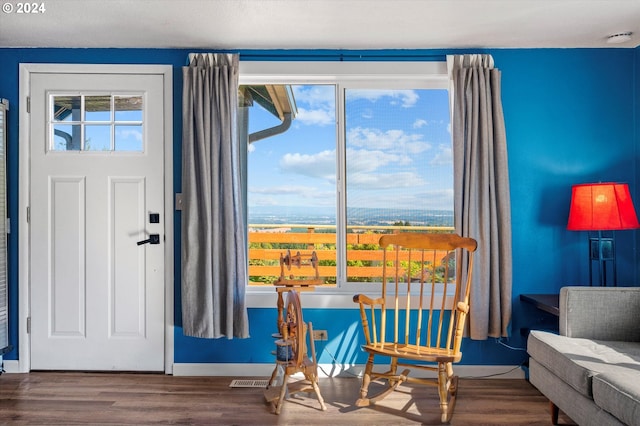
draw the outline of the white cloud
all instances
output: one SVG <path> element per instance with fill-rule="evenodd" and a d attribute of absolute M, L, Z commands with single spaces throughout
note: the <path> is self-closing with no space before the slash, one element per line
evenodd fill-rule
<path fill-rule="evenodd" d="M 359 206 L 375 208 L 389 208 L 389 205 L 383 200 L 393 199 L 393 208 L 399 209 L 408 208 L 420 208 L 446 210 L 451 210 L 453 205 L 453 189 L 441 189 L 416 192 L 414 185 L 405 185 L 386 188 L 377 188 L 373 191 L 367 191 L 368 188 L 358 188 L 357 194 L 352 187 L 351 199 L 358 202 L 352 206 Z M 381 197 L 380 193 L 393 194 L 386 197 Z"/>
<path fill-rule="evenodd" d="M 307 125 L 316 125 L 321 126 L 330 125 L 334 124 L 335 120 L 335 116 L 333 112 L 328 110 L 322 109 L 310 109 L 299 108 L 296 116 L 295 121 Z"/>
<path fill-rule="evenodd" d="M 411 157 L 406 155 L 375 150 L 359 149 L 347 149 L 348 183 L 350 187 L 356 187 L 366 186 L 371 189 L 380 188 L 388 188 L 405 185 L 413 186 L 424 184 L 424 180 L 415 171 L 405 170 L 412 162 Z M 335 151 L 323 151 L 315 154 L 288 153 L 283 156 L 279 163 L 280 169 L 284 172 L 295 175 L 321 179 L 330 183 L 335 183 Z M 296 191 L 295 187 L 288 187 L 292 191 Z M 397 173 L 392 170 L 403 168 Z M 380 170 L 388 171 L 380 174 Z"/>
<path fill-rule="evenodd" d="M 361 150 L 347 149 L 347 183 L 349 190 L 363 190 L 372 191 L 405 187 L 414 187 L 421 186 L 426 184 L 423 177 L 415 170 L 411 170 L 411 166 L 413 161 L 410 156 L 376 150 L 372 150 L 360 149 Z"/>
<path fill-rule="evenodd" d="M 310 85 L 306 86 L 294 85 L 293 88 L 294 96 L 297 103 L 306 104 L 313 107 L 318 107 L 325 108 L 329 105 L 334 105 L 335 101 L 335 85 Z"/>
<path fill-rule="evenodd" d="M 366 189 L 371 191 L 387 189 L 391 189 L 407 187 L 417 187 L 426 183 L 417 173 L 411 172 L 399 172 L 397 173 L 348 173 L 347 178 L 349 189 Z"/>
<path fill-rule="evenodd" d="M 423 205 L 428 202 L 428 209 L 452 210 L 454 193 L 452 188 L 447 189 L 439 189 L 426 191 L 423 193 L 417 195 L 418 200 L 415 200 Z M 411 205 L 420 205 L 415 203 Z"/>
<path fill-rule="evenodd" d="M 281 185 L 283 186 L 263 187 L 251 187 L 247 189 L 249 193 L 252 206 L 275 206 L 300 205 L 300 200 L 305 200 L 305 205 L 326 206 L 335 206 L 336 191 L 326 190 L 321 190 L 316 187 L 300 185 Z"/>
<path fill-rule="evenodd" d="M 452 150 L 451 146 L 442 144 L 438 146 L 436 154 L 430 162 L 430 165 L 450 165 L 453 161 L 453 157 Z"/>
<path fill-rule="evenodd" d="M 313 154 L 288 153 L 284 155 L 279 162 L 280 169 L 284 171 L 295 174 L 335 181 L 336 173 L 336 155 L 335 150 L 328 150 Z"/>
<path fill-rule="evenodd" d="M 116 134 L 124 139 L 134 138 L 137 141 L 142 141 L 143 137 L 142 136 L 142 132 L 138 130 L 129 130 L 119 129 Z"/>
<path fill-rule="evenodd" d="M 412 127 L 415 129 L 421 128 L 428 124 L 428 123 L 426 120 L 422 119 L 416 119 L 413 124 Z"/>
<path fill-rule="evenodd" d="M 309 191 L 308 187 L 300 185 L 285 185 L 281 186 L 259 187 L 253 187 L 249 188 L 249 192 L 253 194 L 270 195 L 283 195 L 304 193 Z"/>
<path fill-rule="evenodd" d="M 262 197 L 252 196 L 251 199 L 251 204 L 257 206 L 277 206 L 281 205 L 281 203 L 278 199 L 277 197 Z"/>
<path fill-rule="evenodd" d="M 335 86 L 331 85 L 312 85 L 308 86 L 293 86 L 293 90 L 297 106 L 297 114 L 295 118 L 295 122 L 307 125 L 320 125 L 318 126 L 333 125 L 335 122 Z"/>
<path fill-rule="evenodd" d="M 365 119 L 370 119 L 374 117 L 374 115 L 373 110 L 369 109 L 365 109 L 361 114 L 361 117 Z"/>
<path fill-rule="evenodd" d="M 391 98 L 390 102 L 394 105 L 400 104 L 402 107 L 409 108 L 414 106 L 420 97 L 417 92 L 413 90 L 382 90 L 360 89 L 350 89 L 348 92 L 348 99 L 351 100 L 364 99 L 375 102 L 383 98 Z"/>
<path fill-rule="evenodd" d="M 405 165 L 411 163 L 411 159 L 407 156 L 375 150 L 357 149 L 347 149 L 346 157 L 347 159 L 347 168 L 349 173 L 373 172 L 383 167 L 393 164 Z"/>
<path fill-rule="evenodd" d="M 419 134 L 409 134 L 401 130 L 393 130 L 383 131 L 376 129 L 356 127 L 349 130 L 347 136 L 347 142 L 350 146 L 392 151 L 405 152 L 409 154 L 417 154 L 428 150 L 432 148 L 430 144 L 422 140 L 423 136 Z"/>

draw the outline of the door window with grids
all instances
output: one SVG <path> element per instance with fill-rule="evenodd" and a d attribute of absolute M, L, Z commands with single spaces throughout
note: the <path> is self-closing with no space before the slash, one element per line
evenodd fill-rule
<path fill-rule="evenodd" d="M 49 99 L 49 120 L 50 142 L 49 151 L 102 152 L 143 152 L 144 110 L 144 98 L 142 94 L 50 94 Z"/>

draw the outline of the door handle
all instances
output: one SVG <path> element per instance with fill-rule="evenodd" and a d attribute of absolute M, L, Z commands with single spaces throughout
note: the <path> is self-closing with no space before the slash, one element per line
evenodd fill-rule
<path fill-rule="evenodd" d="M 140 241 L 137 242 L 137 245 L 141 245 L 149 243 L 150 244 L 159 244 L 160 242 L 160 238 L 159 234 L 150 234 L 148 239 Z"/>

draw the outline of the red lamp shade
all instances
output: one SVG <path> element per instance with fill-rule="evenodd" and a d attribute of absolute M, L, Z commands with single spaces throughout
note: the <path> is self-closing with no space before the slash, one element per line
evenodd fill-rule
<path fill-rule="evenodd" d="M 633 229 L 640 227 L 627 184 L 615 183 L 595 183 L 574 185 L 572 189 L 572 196 L 567 229 L 579 231 L 584 230 L 593 231 Z"/>

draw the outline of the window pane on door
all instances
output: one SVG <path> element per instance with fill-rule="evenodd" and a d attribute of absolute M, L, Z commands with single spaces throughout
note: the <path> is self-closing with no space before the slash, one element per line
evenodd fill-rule
<path fill-rule="evenodd" d="M 111 125 L 87 125 L 85 128 L 85 142 L 84 151 L 111 151 Z"/>
<path fill-rule="evenodd" d="M 143 151 L 143 129 L 142 125 L 115 125 L 115 151 Z"/>
<path fill-rule="evenodd" d="M 81 116 L 81 96 L 70 95 L 61 95 L 59 96 L 52 96 L 51 109 L 51 113 L 52 121 L 58 122 L 61 121 L 79 121 Z"/>
<path fill-rule="evenodd" d="M 57 124 L 53 125 L 53 145 L 52 149 L 58 151 L 79 151 L 81 148 L 81 125 Z"/>
<path fill-rule="evenodd" d="M 143 118 L 143 97 L 138 95 L 136 96 L 114 96 L 115 121 L 119 122 L 130 121 L 142 122 Z"/>
<path fill-rule="evenodd" d="M 111 112 L 112 108 L 111 103 L 111 95 L 106 96 L 85 96 L 85 121 L 94 121 L 111 122 Z"/>

